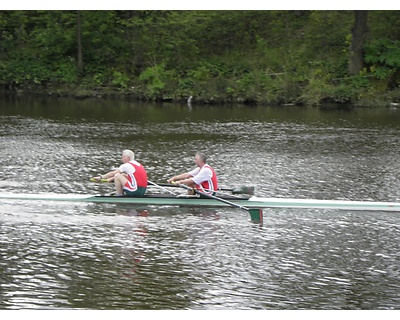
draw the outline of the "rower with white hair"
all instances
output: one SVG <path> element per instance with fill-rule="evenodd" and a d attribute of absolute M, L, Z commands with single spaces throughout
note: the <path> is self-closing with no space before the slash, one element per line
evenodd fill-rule
<path fill-rule="evenodd" d="M 117 196 L 123 196 L 125 192 L 125 194 L 130 197 L 142 197 L 145 193 L 147 188 L 148 182 L 147 174 L 145 169 L 142 164 L 141 164 L 135 160 L 134 152 L 131 150 L 124 150 L 122 153 L 121 161 L 123 164 L 117 169 L 109 172 L 103 175 L 96 176 L 92 179 L 96 181 L 101 181 L 105 179 L 109 182 L 115 181 L 114 182 Z"/>

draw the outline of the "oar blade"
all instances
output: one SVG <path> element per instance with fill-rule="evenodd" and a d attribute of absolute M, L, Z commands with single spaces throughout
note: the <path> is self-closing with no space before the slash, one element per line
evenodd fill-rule
<path fill-rule="evenodd" d="M 250 215 L 252 221 L 255 222 L 262 224 L 263 220 L 263 213 L 262 209 L 255 208 L 251 208 L 247 211 L 249 211 Z"/>
<path fill-rule="evenodd" d="M 234 188 L 232 191 L 233 194 L 245 194 L 254 195 L 254 186 L 240 186 L 242 187 Z"/>

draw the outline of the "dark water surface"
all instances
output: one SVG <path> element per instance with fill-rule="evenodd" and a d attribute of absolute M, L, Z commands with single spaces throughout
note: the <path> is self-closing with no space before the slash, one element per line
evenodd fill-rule
<path fill-rule="evenodd" d="M 37 201 L 0 200 L 0 309 L 307 309 L 400 309 L 400 214 L 383 212 L 294 209 L 265 209 L 264 225 L 252 223 L 247 212 L 234 208 L 201 209 L 197 208 L 165 207 Z M 112 191 L 113 186 L 88 182 L 90 177 L 119 165 L 120 153 L 124 148 L 134 148 L 138 159 L 146 166 L 151 181 L 165 182 L 168 177 L 193 167 L 194 151 L 201 150 L 210 156 L 209 162 L 219 174 L 220 185 L 227 186 L 254 185 L 258 196 L 299 198 L 400 201 L 400 110 L 322 110 L 290 107 L 284 108 L 157 105 L 108 100 L 41 99 L 40 98 L 0 98 L 0 192 L 46 192 L 87 194 Z"/>

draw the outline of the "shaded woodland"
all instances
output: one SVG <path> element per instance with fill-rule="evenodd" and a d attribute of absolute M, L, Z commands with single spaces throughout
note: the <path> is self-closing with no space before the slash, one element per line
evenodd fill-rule
<path fill-rule="evenodd" d="M 0 11 L 0 85 L 5 92 L 43 93 L 48 95 L 85 97 L 98 96 L 126 97 L 143 100 L 162 101 L 185 101 L 193 95 L 193 101 L 203 103 L 294 104 L 316 106 L 326 103 L 335 103 L 371 107 L 387 106 L 400 100 L 400 11 Z"/>

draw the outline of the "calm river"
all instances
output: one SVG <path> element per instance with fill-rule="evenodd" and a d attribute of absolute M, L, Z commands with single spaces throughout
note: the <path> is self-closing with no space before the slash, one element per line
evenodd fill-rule
<path fill-rule="evenodd" d="M 400 213 L 303 209 L 264 209 L 264 225 L 251 222 L 247 212 L 234 208 L 207 209 L 164 206 L 143 206 L 40 201 L 0 200 L 0 309 L 192 309 L 196 310 L 269 309 L 400 309 Z M 91 183 L 88 178 L 119 165 L 121 150 L 133 147 L 137 159 L 147 167 L 150 181 L 159 182 L 194 166 L 194 153 L 198 150 L 204 151 L 218 174 L 220 185 L 229 187 L 253 185 L 258 196 L 299 198 L 400 201 L 400 109 L 368 110 L 326 110 L 292 107 L 283 108 L 148 104 L 109 100 L 44 99 L 31 97 L 3 98 L 0 103 L 0 193 L 96 193 L 112 192 L 113 185 Z"/>

